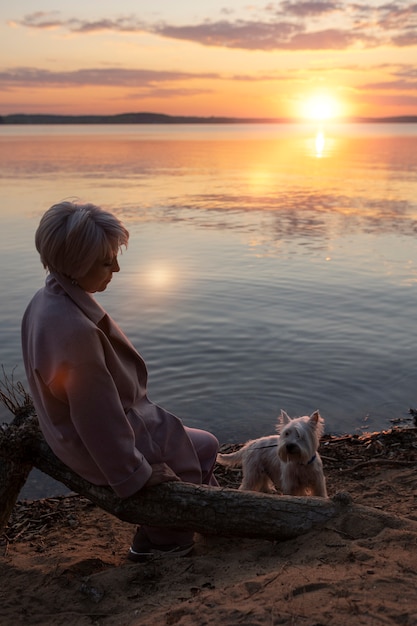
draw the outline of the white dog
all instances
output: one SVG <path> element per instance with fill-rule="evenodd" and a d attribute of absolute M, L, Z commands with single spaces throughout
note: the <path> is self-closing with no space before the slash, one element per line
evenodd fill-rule
<path fill-rule="evenodd" d="M 249 441 L 239 450 L 230 454 L 218 454 L 217 462 L 222 465 L 232 467 L 242 467 L 243 479 L 239 489 L 265 492 L 270 493 L 275 491 L 275 487 L 280 488 L 284 495 L 303 496 L 307 495 L 327 497 L 326 487 L 321 458 L 317 452 L 324 427 L 324 421 L 317 410 L 312 415 L 292 419 L 282 410 L 277 429 L 279 435 L 268 436 Z"/>

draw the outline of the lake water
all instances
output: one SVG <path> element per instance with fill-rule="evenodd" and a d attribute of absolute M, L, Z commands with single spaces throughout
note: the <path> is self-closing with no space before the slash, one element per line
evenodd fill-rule
<path fill-rule="evenodd" d="M 6 373 L 25 383 L 20 347 L 20 318 L 34 291 L 43 285 L 45 275 L 33 244 L 34 233 L 42 213 L 54 202 L 70 198 L 94 202 L 119 214 L 131 232 L 130 246 L 120 259 L 122 271 L 114 277 L 110 289 L 96 297 L 123 328 L 148 363 L 150 398 L 181 416 L 188 425 L 208 428 L 223 442 L 237 442 L 272 433 L 281 407 L 293 416 L 320 410 L 329 433 L 384 429 L 417 405 L 416 325 L 417 277 L 417 125 L 371 125 L 324 126 L 268 125 L 192 126 L 0 126 L 1 259 L 0 362 Z M 44 496 L 60 488 L 35 475 L 24 492 L 30 496 Z M 1 421 L 10 421 L 11 415 L 0 406 Z"/>

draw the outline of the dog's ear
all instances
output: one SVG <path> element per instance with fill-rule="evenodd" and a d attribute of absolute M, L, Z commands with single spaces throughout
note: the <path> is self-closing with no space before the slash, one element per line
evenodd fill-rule
<path fill-rule="evenodd" d="M 319 423 L 322 419 L 320 415 L 319 410 L 316 410 L 315 412 L 310 415 L 310 419 L 312 422 Z"/>
<path fill-rule="evenodd" d="M 310 423 L 314 429 L 317 429 L 317 434 L 319 437 L 323 434 L 324 428 L 324 421 L 319 412 L 319 410 L 316 410 L 315 412 L 311 414 L 309 419 Z"/>
<path fill-rule="evenodd" d="M 281 409 L 281 413 L 278 419 L 278 423 L 277 430 L 279 433 L 283 427 L 287 424 L 292 421 L 291 419 L 285 411 Z"/>

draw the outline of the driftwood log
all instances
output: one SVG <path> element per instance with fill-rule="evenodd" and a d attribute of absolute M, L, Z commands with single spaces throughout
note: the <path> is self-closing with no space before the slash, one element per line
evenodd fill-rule
<path fill-rule="evenodd" d="M 260 538 L 272 540 L 287 540 L 328 524 L 342 533 L 354 536 L 357 528 L 367 528 L 366 535 L 378 534 L 384 527 L 409 527 L 417 530 L 417 522 L 400 518 L 378 510 L 354 504 L 348 494 L 340 494 L 332 499 L 280 496 L 172 482 L 145 489 L 126 499 L 121 499 L 108 487 L 100 487 L 93 485 L 73 472 L 54 455 L 41 434 L 36 416 L 31 410 L 16 416 L 11 425 L 4 425 L 0 432 L 0 530 L 7 524 L 21 488 L 31 468 L 35 467 L 67 486 L 71 490 L 87 498 L 101 508 L 122 520 L 131 523 L 184 528 L 207 534 Z"/>

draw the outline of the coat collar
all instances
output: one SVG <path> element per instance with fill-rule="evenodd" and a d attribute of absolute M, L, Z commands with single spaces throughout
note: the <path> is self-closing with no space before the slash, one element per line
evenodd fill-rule
<path fill-rule="evenodd" d="M 52 272 L 46 279 L 46 287 L 53 290 L 59 285 L 64 291 L 74 302 L 93 323 L 97 325 L 106 315 L 106 312 L 90 293 L 83 290 L 79 285 L 75 284 L 68 278 L 56 272 Z"/>

